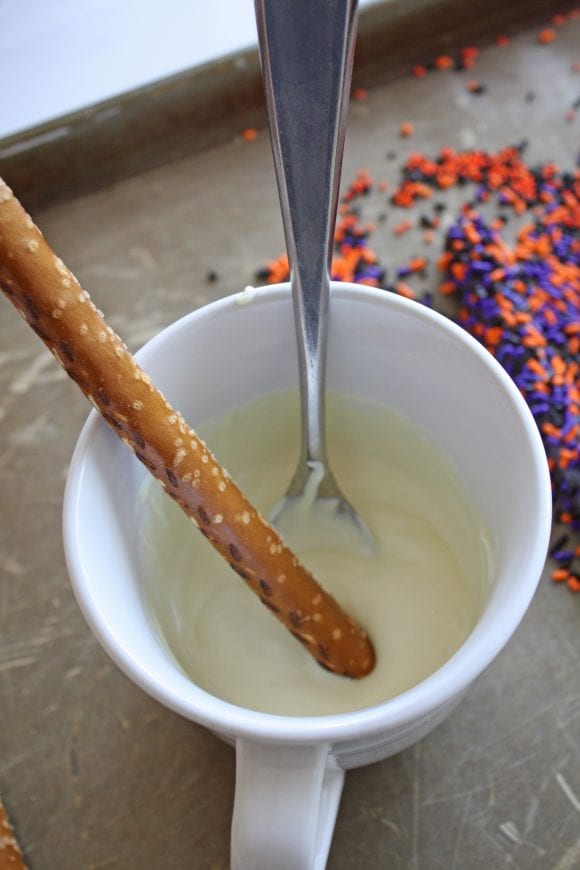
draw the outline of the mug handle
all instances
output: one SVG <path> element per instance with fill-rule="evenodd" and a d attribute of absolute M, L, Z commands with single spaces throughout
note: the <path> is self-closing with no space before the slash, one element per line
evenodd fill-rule
<path fill-rule="evenodd" d="M 324 870 L 328 855 L 344 781 L 344 772 L 329 755 L 329 745 L 274 745 L 238 738 L 236 742 L 236 781 L 231 842 L 231 869 L 237 870 Z"/>

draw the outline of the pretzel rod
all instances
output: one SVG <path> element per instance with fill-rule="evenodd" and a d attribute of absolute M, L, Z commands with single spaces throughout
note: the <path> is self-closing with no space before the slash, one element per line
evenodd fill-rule
<path fill-rule="evenodd" d="M 13 830 L 8 819 L 3 805 L 0 798 L 0 870 L 26 870 L 21 851 L 15 838 Z"/>
<path fill-rule="evenodd" d="M 374 665 L 374 649 L 366 634 L 321 587 L 285 544 L 277 531 L 260 516 L 205 445 L 139 367 L 119 337 L 111 329 L 73 275 L 54 253 L 6 184 L 0 178 L 0 287 L 111 427 L 156 478 L 236 572 L 323 667 L 337 674 L 358 678 L 370 672 Z"/>

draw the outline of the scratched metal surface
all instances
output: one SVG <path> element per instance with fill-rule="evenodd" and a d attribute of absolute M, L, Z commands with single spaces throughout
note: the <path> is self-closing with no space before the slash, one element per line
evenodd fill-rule
<path fill-rule="evenodd" d="M 31 870 L 227 868 L 234 771 L 233 752 L 204 730 L 163 709 L 131 684 L 100 650 L 82 620 L 67 580 L 60 535 L 60 514 L 67 464 L 88 406 L 5 300 L 0 300 L 0 787 Z M 349 772 L 329 863 L 330 870 L 365 868 L 485 870 L 501 866 L 526 870 L 572 870 L 580 865 L 580 599 L 544 580 L 517 635 L 446 723 L 416 747 L 375 766 Z M 49 239 L 133 349 L 187 310 L 252 283 L 254 270 L 283 249 L 268 142 L 263 134 L 253 144 L 238 140 L 35 215 Z M 495 148 L 530 137 L 529 160 L 556 158 L 563 167 L 576 164 L 578 126 L 562 120 L 580 85 L 569 71 L 580 33 L 579 23 L 564 28 L 550 49 L 537 47 L 533 34 L 521 35 L 509 49 L 486 49 L 474 75 L 488 85 L 488 94 L 478 99 L 465 94 L 465 75 L 435 74 L 422 81 L 408 79 L 371 92 L 365 101 L 352 105 L 344 173 L 346 183 L 363 164 L 379 179 L 395 180 L 399 163 L 412 148 L 433 152 L 442 145 Z M 391 215 L 373 235 L 373 246 L 384 262 L 394 264 L 423 251 L 415 234 L 394 240 Z M 364 205 L 369 220 L 385 210 L 384 200 L 374 193 Z M 403 143 L 396 133 L 402 120 L 415 122 L 416 137 Z M 220 272 L 216 283 L 205 280 L 210 269 Z M 532 104 L 523 98 L 531 90 L 537 95 Z"/>

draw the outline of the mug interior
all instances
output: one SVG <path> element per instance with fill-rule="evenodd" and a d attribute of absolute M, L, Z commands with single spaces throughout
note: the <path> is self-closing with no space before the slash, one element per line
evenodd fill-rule
<path fill-rule="evenodd" d="M 344 739 L 412 721 L 458 696 L 499 652 L 521 620 L 536 587 L 544 561 L 550 528 L 551 496 L 545 456 L 535 423 L 516 387 L 490 355 L 461 329 L 423 306 L 384 292 L 354 285 L 333 284 L 329 333 L 328 386 L 391 405 L 427 434 L 447 454 L 486 523 L 494 546 L 494 563 L 488 599 L 478 623 L 458 652 L 431 677 L 407 692 L 376 707 L 325 717 L 285 717 L 245 710 L 215 698 L 193 684 L 172 659 L 156 635 L 141 595 L 136 529 L 138 493 L 147 473 L 93 411 L 74 452 L 65 496 L 64 521 L 65 552 L 74 589 L 85 617 L 110 655 L 135 682 L 167 706 L 222 733 L 302 741 Z M 138 354 L 139 363 L 194 428 L 201 422 L 270 390 L 297 386 L 297 368 L 292 306 L 288 285 L 257 290 L 249 303 L 245 296 L 229 297 L 190 314 L 155 337 Z"/>

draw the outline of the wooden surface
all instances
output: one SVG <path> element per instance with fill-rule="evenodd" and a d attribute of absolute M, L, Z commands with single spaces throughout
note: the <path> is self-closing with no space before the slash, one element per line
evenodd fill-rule
<path fill-rule="evenodd" d="M 80 615 L 67 578 L 61 542 L 61 506 L 68 461 L 87 411 L 85 401 L 6 300 L 0 300 L 0 790 L 31 870 L 178 870 L 227 868 L 234 773 L 233 751 L 201 728 L 162 708 L 130 683 L 99 648 Z M 580 865 L 580 598 L 544 580 L 517 635 L 448 720 L 427 739 L 393 759 L 348 773 L 328 868 L 384 868 L 426 870 L 485 870 L 506 867 L 528 870 L 572 870 Z M 133 350 L 187 310 L 253 283 L 255 270 L 283 249 L 269 145 L 264 135 L 249 144 L 238 137 L 208 151 L 167 164 L 34 215 L 52 243 Z M 506 49 L 486 48 L 475 74 L 435 73 L 421 81 L 406 77 L 371 91 L 366 100 L 351 106 L 343 182 L 364 165 L 379 179 L 395 181 L 403 159 L 413 148 L 434 154 L 443 144 L 494 149 L 528 137 L 530 162 L 552 159 L 569 168 L 575 166 L 579 123 L 566 123 L 562 116 L 579 93 L 580 76 L 569 71 L 580 41 L 580 21 L 563 28 L 552 47 L 537 46 L 534 29 Z M 415 233 L 396 239 L 391 224 L 407 215 L 398 213 L 377 225 L 372 247 L 391 269 L 416 252 L 436 258 L 441 238 L 424 252 Z M 389 209 L 385 195 L 374 192 L 363 207 L 370 221 Z M 487 83 L 488 94 L 474 98 L 464 90 L 468 76 Z M 401 141 L 397 128 L 406 119 L 415 123 L 415 138 Z M 213 284 L 205 278 L 211 269 L 220 275 Z M 424 284 L 437 284 L 435 269 Z M 445 197 L 452 208 L 458 193 Z"/>

